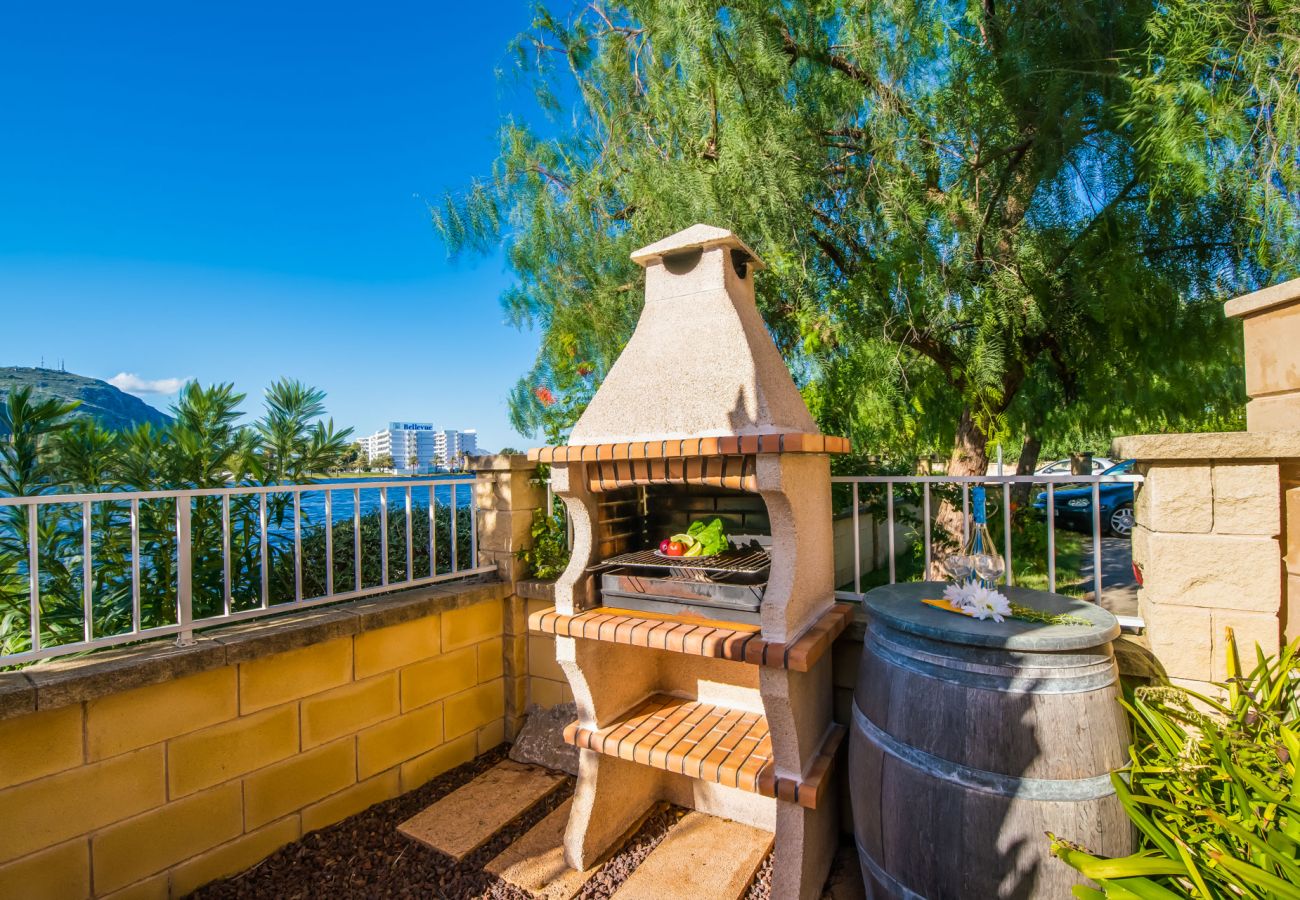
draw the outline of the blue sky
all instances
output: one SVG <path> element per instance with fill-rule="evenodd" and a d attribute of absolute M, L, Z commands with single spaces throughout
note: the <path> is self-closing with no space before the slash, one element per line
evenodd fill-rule
<path fill-rule="evenodd" d="M 261 391 L 276 376 L 296 377 L 327 390 L 334 419 L 365 433 L 392 419 L 426 420 L 448 427 L 477 427 L 487 448 L 526 444 L 507 424 L 505 394 L 535 353 L 536 337 L 507 326 L 496 298 L 510 279 L 500 258 L 451 260 L 430 226 L 426 205 L 491 168 L 497 125 L 506 114 L 531 108 L 527 88 L 497 72 L 511 67 L 507 44 L 529 21 L 525 2 L 338 4 L 300 3 L 17 4 L 8 9 L 0 40 L 0 305 L 3 309 L 0 365 L 66 364 L 70 371 L 105 379 L 127 372 L 145 383 L 189 378 L 236 383 L 255 413 Z M 141 393 L 145 400 L 164 409 L 175 395 Z"/>

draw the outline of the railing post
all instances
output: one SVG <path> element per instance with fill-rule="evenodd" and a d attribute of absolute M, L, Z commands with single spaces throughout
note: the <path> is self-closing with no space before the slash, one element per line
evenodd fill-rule
<path fill-rule="evenodd" d="M 191 499 L 187 496 L 177 497 L 177 622 L 181 629 L 177 636 L 177 646 L 187 646 L 193 644 L 192 571 Z"/>

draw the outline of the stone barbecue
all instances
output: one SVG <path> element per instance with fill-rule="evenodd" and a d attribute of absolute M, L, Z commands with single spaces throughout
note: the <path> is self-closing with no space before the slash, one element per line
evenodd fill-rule
<path fill-rule="evenodd" d="M 557 658 L 574 692 L 578 715 L 565 738 L 580 749 L 579 779 L 565 840 L 566 861 L 579 870 L 590 866 L 661 800 L 768 830 L 774 834 L 773 897 L 818 897 L 834 853 L 838 820 L 829 784 L 843 728 L 832 722 L 830 644 L 851 618 L 848 607 L 834 602 L 829 454 L 848 451 L 847 440 L 820 434 L 756 308 L 753 279 L 764 264 L 740 239 L 723 229 L 698 224 L 632 254 L 646 270 L 646 303 L 634 334 L 572 432 L 570 445 L 533 450 L 530 457 L 553 466 L 552 481 L 574 525 L 572 559 L 555 587 L 556 607 L 533 615 L 529 627 L 556 635 Z M 666 559 L 654 555 L 660 539 L 714 516 L 724 521 L 734 549 L 708 560 Z"/>

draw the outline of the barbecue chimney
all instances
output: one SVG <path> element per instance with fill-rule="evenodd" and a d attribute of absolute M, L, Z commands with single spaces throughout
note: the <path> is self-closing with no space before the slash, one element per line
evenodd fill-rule
<path fill-rule="evenodd" d="M 631 258 L 646 268 L 646 301 L 636 330 L 572 432 L 570 445 L 532 450 L 532 458 L 552 465 L 552 484 L 566 505 L 574 535 L 571 561 L 555 587 L 555 608 L 530 617 L 530 628 L 556 634 L 557 657 L 574 692 L 579 715 L 565 737 L 581 748 L 579 779 L 565 841 L 566 861 L 579 870 L 593 864 L 655 801 L 666 800 L 771 831 L 774 835 L 773 896 L 812 899 L 823 885 L 837 838 L 834 793 L 826 788 L 844 729 L 831 721 L 830 644 L 851 617 L 847 606 L 834 603 L 829 454 L 848 451 L 847 440 L 820 435 L 754 303 L 754 278 L 764 264 L 746 244 L 727 230 L 699 224 L 637 251 Z M 656 561 L 652 552 L 670 524 L 682 528 L 692 515 L 725 518 L 731 527 L 759 532 L 743 549 L 709 560 Z M 687 581 L 725 582 L 743 567 L 747 576 L 761 559 L 762 581 L 741 586 L 759 607 L 751 619 L 694 597 Z M 679 607 L 619 606 L 641 598 L 624 587 L 645 582 L 685 598 Z"/>

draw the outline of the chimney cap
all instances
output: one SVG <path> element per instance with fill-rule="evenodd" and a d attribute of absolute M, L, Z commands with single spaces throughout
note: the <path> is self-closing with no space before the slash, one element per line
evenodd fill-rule
<path fill-rule="evenodd" d="M 738 237 L 726 229 L 700 223 L 678 232 L 633 252 L 629 257 L 635 262 L 644 267 L 660 260 L 665 256 L 678 252 L 722 246 L 741 251 L 747 255 L 749 265 L 756 269 L 764 269 L 766 264 Z"/>

